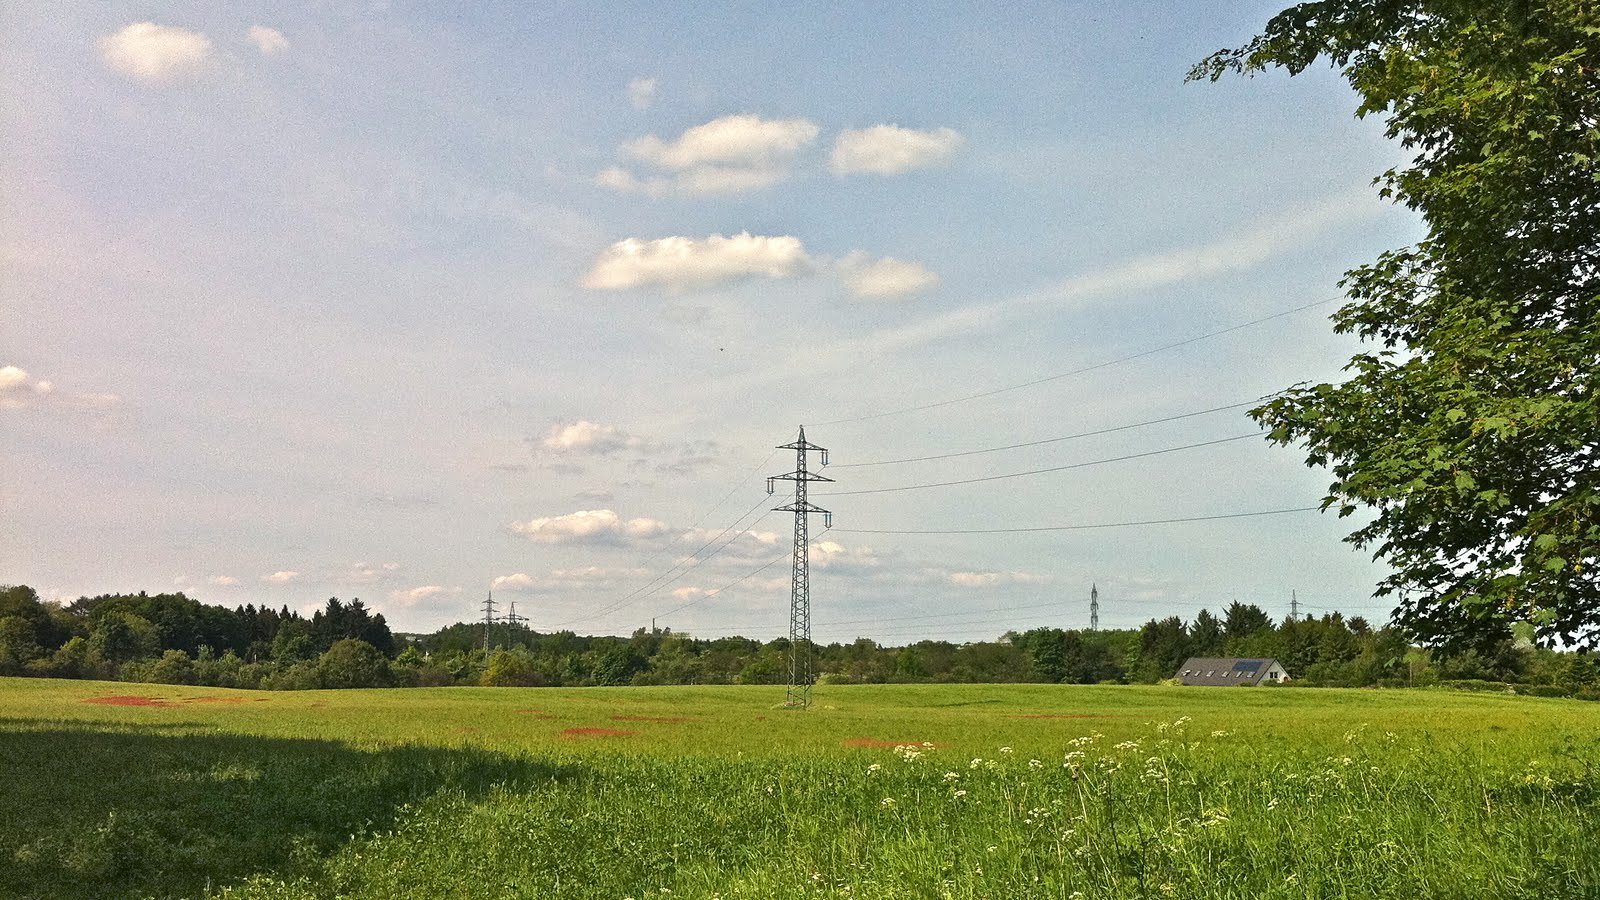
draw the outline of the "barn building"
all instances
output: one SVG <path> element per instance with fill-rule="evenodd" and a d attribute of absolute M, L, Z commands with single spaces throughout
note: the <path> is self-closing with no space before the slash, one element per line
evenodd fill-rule
<path fill-rule="evenodd" d="M 1185 685 L 1214 686 L 1256 686 L 1266 683 L 1282 683 L 1290 680 L 1289 674 L 1275 658 L 1218 658 L 1196 657 L 1185 661 L 1175 676 Z"/>

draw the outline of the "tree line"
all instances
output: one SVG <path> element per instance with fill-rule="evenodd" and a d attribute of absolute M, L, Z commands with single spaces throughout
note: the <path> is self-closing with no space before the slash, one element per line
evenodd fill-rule
<path fill-rule="evenodd" d="M 786 680 L 789 641 L 738 637 L 700 638 L 668 630 L 639 629 L 629 637 L 541 633 L 520 625 L 458 623 L 423 636 L 399 637 L 359 600 L 331 599 L 309 618 L 286 608 L 211 606 L 179 593 L 88 596 L 66 605 L 40 601 L 31 587 L 0 588 L 0 674 L 190 684 L 255 689 L 438 686 L 585 686 L 711 684 L 781 684 Z M 1529 641 L 1508 638 L 1487 647 L 1446 654 L 1412 645 L 1398 628 L 1336 613 L 1276 622 L 1256 605 L 1235 602 L 1217 615 L 1203 609 L 1189 622 L 1175 616 L 1151 620 L 1139 628 L 1095 631 L 1041 627 L 974 642 L 927 640 L 889 647 L 866 638 L 811 647 L 820 684 L 935 682 L 1156 683 L 1170 678 L 1190 656 L 1269 657 L 1279 659 L 1298 685 L 1362 687 L 1452 686 L 1600 700 L 1600 656 L 1538 648 Z"/>

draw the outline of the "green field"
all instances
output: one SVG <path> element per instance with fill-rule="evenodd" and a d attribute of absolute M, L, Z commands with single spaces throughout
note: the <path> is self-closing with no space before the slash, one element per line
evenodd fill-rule
<path fill-rule="evenodd" d="M 0 895 L 32 897 L 198 896 L 267 897 L 921 898 L 1102 897 L 1600 897 L 1600 703 L 1448 692 L 1015 685 L 821 686 L 809 712 L 779 710 L 782 688 L 431 689 L 260 693 L 123 683 L 0 679 Z"/>

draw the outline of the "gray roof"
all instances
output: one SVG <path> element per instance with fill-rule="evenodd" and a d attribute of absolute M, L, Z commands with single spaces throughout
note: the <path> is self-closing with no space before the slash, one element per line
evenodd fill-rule
<path fill-rule="evenodd" d="M 1186 685 L 1221 686 L 1258 686 L 1275 664 L 1282 670 L 1282 665 L 1272 658 L 1225 658 L 1195 657 L 1185 661 L 1175 675 Z"/>

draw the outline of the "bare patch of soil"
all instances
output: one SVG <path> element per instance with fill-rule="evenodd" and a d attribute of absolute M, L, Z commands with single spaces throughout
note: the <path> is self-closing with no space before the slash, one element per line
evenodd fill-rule
<path fill-rule="evenodd" d="M 82 702 L 86 703 L 123 706 L 172 707 L 178 704 L 159 698 L 125 695 L 86 698 Z"/>
<path fill-rule="evenodd" d="M 615 729 L 591 727 L 575 727 L 566 729 L 559 734 L 562 738 L 616 737 L 629 737 L 636 736 L 637 732 Z"/>

